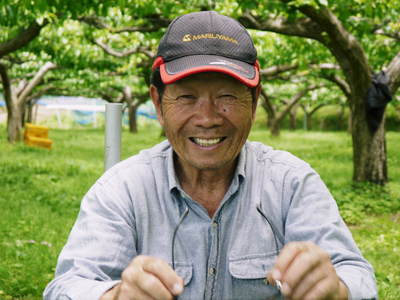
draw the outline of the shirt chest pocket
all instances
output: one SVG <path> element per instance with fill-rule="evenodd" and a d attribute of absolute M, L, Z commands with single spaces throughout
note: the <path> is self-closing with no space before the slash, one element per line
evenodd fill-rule
<path fill-rule="evenodd" d="M 266 283 L 266 273 L 271 270 L 274 264 L 276 258 L 275 254 L 264 255 L 258 255 L 246 256 L 238 258 L 229 258 L 229 270 L 232 281 L 232 299 L 264 299 L 262 300 L 271 299 L 282 299 L 278 290 L 273 286 Z"/>

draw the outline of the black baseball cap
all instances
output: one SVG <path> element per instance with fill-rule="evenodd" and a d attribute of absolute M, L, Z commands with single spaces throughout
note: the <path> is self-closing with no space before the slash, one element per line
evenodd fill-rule
<path fill-rule="evenodd" d="M 258 85 L 259 81 L 259 65 L 257 59 L 257 53 L 252 40 L 247 30 L 237 21 L 229 17 L 221 15 L 214 11 L 202 11 L 187 14 L 174 19 L 169 26 L 159 45 L 157 55 L 152 68 L 154 70 L 159 67 L 161 78 L 164 84 L 169 84 L 193 74 L 203 72 L 219 72 L 227 74 L 237 79 L 250 87 L 254 87 Z"/>

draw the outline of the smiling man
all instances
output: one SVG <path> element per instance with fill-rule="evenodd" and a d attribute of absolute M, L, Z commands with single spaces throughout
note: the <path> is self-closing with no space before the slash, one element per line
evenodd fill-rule
<path fill-rule="evenodd" d="M 150 94 L 157 111 L 159 121 L 165 130 L 167 140 L 118 164 L 105 173 L 94 185 L 83 199 L 80 212 L 66 245 L 60 254 L 55 278 L 47 287 L 44 294 L 45 299 L 187 299 L 330 299 L 374 299 L 377 295 L 372 267 L 361 255 L 341 217 L 334 200 L 316 172 L 306 163 L 286 152 L 276 150 L 260 143 L 246 141 L 254 119 L 260 88 L 257 54 L 250 36 L 243 26 L 231 18 L 207 11 L 188 14 L 175 19 L 168 28 L 160 43 L 153 70 Z"/>

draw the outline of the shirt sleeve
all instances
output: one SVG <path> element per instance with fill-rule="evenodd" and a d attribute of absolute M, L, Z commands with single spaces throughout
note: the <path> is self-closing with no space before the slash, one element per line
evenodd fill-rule
<path fill-rule="evenodd" d="M 108 290 L 118 283 L 122 272 L 137 253 L 135 245 L 136 235 L 133 211 L 128 192 L 124 190 L 124 185 L 112 177 L 109 181 L 100 180 L 91 188 L 82 201 L 80 211 L 67 242 L 59 256 L 54 280 L 49 283 L 43 294 L 45 300 L 60 299 L 98 299 Z"/>
<path fill-rule="evenodd" d="M 377 299 L 377 292 L 373 268 L 362 256 L 361 252 L 356 245 L 351 233 L 340 216 L 337 205 L 330 193 L 318 174 L 311 167 L 307 166 L 290 171 L 286 176 L 283 199 L 284 199 L 283 207 L 285 223 L 285 243 L 292 241 L 312 241 L 330 254 L 332 262 L 340 279 L 344 282 L 350 291 L 349 299 Z"/>

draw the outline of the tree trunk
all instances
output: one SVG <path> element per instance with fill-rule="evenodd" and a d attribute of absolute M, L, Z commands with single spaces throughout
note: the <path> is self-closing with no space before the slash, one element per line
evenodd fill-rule
<path fill-rule="evenodd" d="M 339 124 L 343 124 L 342 123 L 344 119 L 345 111 L 345 105 L 341 104 L 339 105 L 338 120 Z"/>
<path fill-rule="evenodd" d="M 130 105 L 129 106 L 128 112 L 129 120 L 129 131 L 132 133 L 136 133 L 138 132 L 137 121 L 136 113 L 138 106 L 139 105 L 132 104 Z"/>
<path fill-rule="evenodd" d="M 290 115 L 290 119 L 289 126 L 290 130 L 296 130 L 297 117 L 297 113 L 295 112 L 291 112 Z"/>
<path fill-rule="evenodd" d="M 56 68 L 56 65 L 50 62 L 48 62 L 43 65 L 35 75 L 21 91 L 19 94 L 15 92 L 15 88 L 12 88 L 10 79 L 8 75 L 7 68 L 2 64 L 0 64 L 0 74 L 2 81 L 4 93 L 4 96 L 7 108 L 8 115 L 7 116 L 8 136 L 8 140 L 11 144 L 17 142 L 21 140 L 21 134 L 22 126 L 24 119 L 25 105 L 29 95 L 32 91 L 41 81 L 46 73 L 50 70 Z"/>
<path fill-rule="evenodd" d="M 353 163 L 354 169 L 353 180 L 357 182 L 370 182 L 381 184 L 387 183 L 387 170 L 386 147 L 384 125 L 384 117 L 376 132 L 371 132 L 367 122 L 365 97 L 371 82 L 373 72 L 363 48 L 356 38 L 347 30 L 336 16 L 326 7 L 322 6 L 306 5 L 298 5 L 298 10 L 309 18 L 299 18 L 295 20 L 286 20 L 278 22 L 272 18 L 264 17 L 261 23 L 260 18 L 255 17 L 249 12 L 245 12 L 243 16 L 246 26 L 249 22 L 254 29 L 268 30 L 289 35 L 311 38 L 323 44 L 337 60 L 344 75 L 349 90 L 345 89 L 345 94 L 350 93 L 352 97 L 348 97 L 351 108 L 351 130 L 353 142 Z M 400 52 L 390 63 L 387 69 L 387 74 L 390 79 L 389 87 L 393 95 L 400 86 Z M 286 4 L 287 0 L 280 0 Z"/>
<path fill-rule="evenodd" d="M 352 112 L 350 108 L 348 119 L 347 122 L 347 132 L 350 134 L 352 134 L 352 125 L 353 127 L 352 123 L 353 125 L 352 116 Z"/>
<path fill-rule="evenodd" d="M 270 110 L 268 104 L 267 106 L 264 100 L 261 105 L 264 109 L 266 113 L 267 117 L 266 118 L 266 124 L 267 128 L 271 128 L 273 123 L 274 123 L 275 117 L 274 112 Z"/>
<path fill-rule="evenodd" d="M 275 109 L 272 104 L 269 98 L 269 97 L 263 89 L 261 89 L 261 95 L 263 99 L 263 100 L 261 103 L 261 105 L 264 109 L 267 115 L 267 117 L 266 124 L 267 128 L 271 128 L 273 123 L 275 122 Z"/>
<path fill-rule="evenodd" d="M 290 113 L 290 121 L 289 125 L 291 130 L 296 130 L 297 124 L 297 115 L 298 105 L 296 105 L 290 110 L 289 115 Z"/>
<path fill-rule="evenodd" d="M 365 107 L 364 105 L 355 105 L 352 110 L 352 129 L 353 151 L 354 168 L 353 175 L 353 180 L 356 182 L 360 182 L 367 181 L 382 185 L 386 183 L 388 179 L 387 168 L 387 159 L 385 134 L 384 125 L 384 117 L 376 132 L 371 132 L 367 125 Z M 358 99 L 354 99 L 354 103 L 364 103 Z"/>
<path fill-rule="evenodd" d="M 23 111 L 21 107 L 15 102 L 17 101 L 11 101 L 8 112 L 7 118 L 7 122 L 8 142 L 13 143 L 21 141 L 22 136 L 21 131 L 22 133 L 22 119 Z"/>
<path fill-rule="evenodd" d="M 274 120 L 271 124 L 270 131 L 271 135 L 275 137 L 279 136 L 280 134 L 280 126 L 281 122 L 276 120 Z"/>
<path fill-rule="evenodd" d="M 24 114 L 26 115 L 25 122 L 30 123 L 32 123 L 33 116 L 32 118 L 33 113 L 34 101 L 35 100 L 31 100 L 29 101 L 28 102 L 26 108 L 25 108 L 27 112 Z"/>
<path fill-rule="evenodd" d="M 303 120 L 303 128 L 306 132 L 307 131 L 309 130 L 308 123 L 309 125 L 308 118 L 308 113 L 305 109 L 304 111 Z"/>
<path fill-rule="evenodd" d="M 311 113 L 307 115 L 307 119 L 306 120 L 307 124 L 306 127 L 307 125 L 307 130 L 312 130 L 312 115 Z"/>
<path fill-rule="evenodd" d="M 310 131 L 312 128 L 312 118 L 316 112 L 320 109 L 326 105 L 322 103 L 323 104 L 320 104 L 315 107 L 308 113 L 307 122 L 308 122 L 307 126 Z M 322 126 L 320 127 L 323 127 L 323 124 L 321 124 Z"/>

